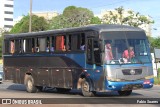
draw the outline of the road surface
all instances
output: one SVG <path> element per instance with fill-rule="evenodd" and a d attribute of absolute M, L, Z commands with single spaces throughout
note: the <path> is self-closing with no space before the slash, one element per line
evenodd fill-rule
<path fill-rule="evenodd" d="M 33 98 L 38 99 L 45 98 L 45 100 L 49 100 L 47 101 L 54 99 L 54 101 L 60 101 L 62 100 L 62 104 L 58 104 L 55 102 L 53 103 L 57 106 L 68 106 L 69 107 L 75 105 L 78 107 L 82 107 L 82 104 L 76 103 L 78 104 L 72 104 L 66 105 L 65 102 L 65 101 L 69 100 L 66 98 L 69 98 L 70 100 L 77 101 L 76 98 L 79 100 L 83 101 L 84 100 L 84 103 L 90 103 L 88 104 L 83 104 L 83 106 L 90 107 L 98 107 L 95 105 L 103 106 L 101 107 L 106 107 L 105 104 L 93 104 L 98 100 L 98 101 L 102 101 L 108 99 L 106 100 L 112 103 L 109 103 L 111 107 L 116 106 L 129 106 L 129 105 L 120 104 L 124 102 L 124 103 L 128 103 L 124 100 L 131 99 L 139 99 L 148 98 L 146 99 L 155 98 L 160 98 L 160 86 L 155 86 L 151 89 L 139 90 L 134 90 L 132 94 L 129 96 L 119 96 L 117 92 L 113 92 L 99 93 L 94 97 L 91 97 L 94 99 L 92 100 L 85 99 L 87 97 L 83 97 L 81 91 L 74 90 L 70 90 L 72 91 L 68 93 L 58 93 L 55 89 L 47 88 L 44 89 L 43 92 L 33 93 L 27 93 L 26 90 L 25 86 L 21 84 L 16 84 L 9 82 L 2 82 L 4 83 L 0 84 L 0 98 L 10 98 L 15 99 L 13 98 L 31 99 Z M 131 106 L 136 107 L 140 106 L 143 107 L 151 107 L 149 106 L 155 107 L 159 107 L 160 105 L 158 104 L 137 104 L 131 104 Z M 6 105 L 5 106 L 9 107 L 13 107 L 16 105 Z M 50 102 L 48 106 L 51 106 Z M 17 107 L 20 105 L 17 105 L 15 106 Z M 37 105 L 32 105 L 33 107 Z M 100 100 L 98 99 L 102 99 L 103 100 Z M 39 106 L 41 107 L 43 105 Z M 60 98 L 62 99 L 58 99 L 59 98 Z M 104 103 L 103 101 L 102 103 Z M 3 107 L 5 105 L 2 106 Z M 88 101 L 90 102 L 87 102 Z M 119 104 L 116 104 L 117 103 Z M 1 107 L 1 105 L 0 106 Z"/>

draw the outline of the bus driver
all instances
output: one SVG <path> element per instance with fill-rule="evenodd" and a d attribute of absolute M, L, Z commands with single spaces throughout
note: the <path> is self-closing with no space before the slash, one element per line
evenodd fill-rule
<path fill-rule="evenodd" d="M 127 61 L 131 58 L 135 57 L 133 49 L 133 47 L 130 47 L 124 51 L 122 57 L 126 59 L 127 59 Z"/>
<path fill-rule="evenodd" d="M 105 46 L 105 60 L 107 63 L 111 61 L 113 58 L 112 50 L 110 42 L 109 44 L 108 42 Z"/>

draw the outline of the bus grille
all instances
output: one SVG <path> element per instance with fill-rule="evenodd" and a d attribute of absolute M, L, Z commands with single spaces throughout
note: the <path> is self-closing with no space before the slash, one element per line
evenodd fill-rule
<path fill-rule="evenodd" d="M 123 75 L 141 75 L 142 73 L 142 69 L 126 69 L 122 70 Z"/>

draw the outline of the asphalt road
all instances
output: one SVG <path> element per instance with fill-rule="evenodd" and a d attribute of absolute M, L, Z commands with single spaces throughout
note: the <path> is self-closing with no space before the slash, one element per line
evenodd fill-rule
<path fill-rule="evenodd" d="M 129 96 L 119 96 L 117 92 L 112 92 L 98 93 L 95 97 L 91 97 L 94 98 L 91 102 L 90 98 L 89 100 L 82 96 L 82 95 L 81 91 L 73 90 L 72 90 L 68 93 L 58 93 L 55 89 L 47 88 L 42 91 L 43 92 L 33 93 L 27 93 L 26 90 L 25 86 L 21 84 L 16 84 L 9 82 L 2 82 L 4 83 L 0 84 L 0 98 L 16 98 L 28 99 L 35 98 L 37 99 L 46 98 L 44 99 L 50 101 L 48 100 L 54 99 L 54 101 L 59 101 L 62 100 L 63 103 L 61 104 L 64 106 L 66 106 L 64 101 L 65 100 L 67 101 L 68 99 L 66 98 L 71 98 L 69 99 L 75 101 L 79 100 L 83 101 L 84 99 L 84 103 L 90 103 L 85 107 L 90 107 L 98 105 L 93 103 L 98 100 L 98 101 L 102 101 L 108 99 L 106 100 L 112 103 L 109 103 L 111 107 L 120 105 L 120 107 L 125 105 L 120 103 L 123 102 L 123 98 L 125 100 L 135 98 L 139 99 L 148 98 L 148 99 L 153 98 L 160 98 L 160 86 L 154 86 L 154 87 L 150 89 L 140 90 L 134 90 L 132 94 Z M 152 106 L 153 107 L 159 107 L 160 105 L 160 104 L 153 104 L 155 105 L 149 104 L 145 105 L 139 104 L 140 105 L 135 104 L 131 104 L 131 106 L 135 106 L 148 107 Z M 103 105 L 105 104 L 101 104 L 101 106 L 105 107 L 107 107 Z M 7 105 L 10 107 L 15 107 L 11 105 Z M 79 107 L 79 104 L 79 103 L 73 105 L 77 105 Z M 58 107 L 60 104 L 58 103 L 57 102 L 56 105 L 58 104 Z M 72 106 L 73 104 L 68 103 Z M 75 100 L 73 100 L 77 98 L 79 99 Z M 117 102 L 121 104 L 116 104 Z M 124 103 L 128 103 L 126 102 L 124 101 Z M 84 106 L 87 104 L 82 105 Z M 49 98 L 49 99 L 45 99 L 47 98 Z M 62 98 L 60 99 L 57 98 Z M 34 107 L 33 105 L 32 107 Z M 70 107 L 69 105 L 68 107 Z M 99 100 L 100 99 L 102 100 Z M 119 101 L 116 101 L 117 100 Z M 88 101 L 90 102 L 87 102 Z M 81 105 L 83 104 L 80 104 Z M 3 107 L 4 105 L 2 106 Z M 1 107 L 1 105 L 0 106 Z"/>
<path fill-rule="evenodd" d="M 42 92 L 34 93 L 27 93 L 26 90 L 25 86 L 21 84 L 17 84 L 9 82 L 2 82 L 4 83 L 0 84 L 0 98 L 85 98 L 82 95 L 81 91 L 76 90 L 72 90 L 68 93 L 59 93 L 54 89 L 48 88 L 44 88 Z M 129 98 L 160 98 L 160 86 L 154 86 L 153 88 L 149 89 L 134 90 L 132 94 L 129 96 L 126 97 Z M 127 98 L 125 97 L 119 96 L 117 92 L 106 92 L 104 93 L 99 93 L 94 97 L 101 97 L 114 98 L 112 97 L 117 98 Z"/>
<path fill-rule="evenodd" d="M 86 99 L 86 97 L 83 97 L 81 91 L 73 90 L 72 90 L 68 93 L 58 93 L 55 89 L 47 88 L 42 91 L 44 92 L 32 93 L 27 93 L 26 90 L 25 86 L 21 84 L 16 84 L 9 82 L 2 82 L 4 83 L 0 84 L 0 101 L 2 97 L 3 98 L 7 98 L 17 99 L 15 98 L 29 99 L 33 98 L 38 99 L 44 98 L 49 101 L 51 98 L 51 100 L 54 99 L 60 101 L 62 100 L 63 103 L 58 104 L 51 104 L 45 105 L 47 104 L 41 105 L 29 105 L 29 107 L 54 107 L 52 106 L 59 107 L 81 107 L 108 107 L 106 106 L 113 107 L 117 106 L 122 107 L 129 107 L 127 106 L 134 107 L 160 107 L 160 104 L 120 104 L 122 103 L 126 103 L 128 102 L 124 100 L 130 99 L 130 100 L 138 99 L 149 98 L 147 99 L 154 98 L 160 98 L 160 86 L 154 86 L 154 87 L 150 89 L 134 90 L 130 96 L 119 96 L 117 92 L 112 92 L 98 93 L 95 97 L 91 97 L 96 99 L 91 100 Z M 67 98 L 71 98 L 68 100 L 73 100 L 72 102 L 79 100 L 84 103 L 79 104 L 79 102 L 74 104 L 66 104 L 63 101 L 67 99 Z M 22 105 L 17 105 L 12 104 L 2 105 L 0 103 L 0 107 L 21 107 Z M 109 103 L 108 105 L 107 103 L 103 104 L 99 103 L 95 104 L 93 103 L 100 101 L 104 102 L 104 100 L 108 101 Z M 24 105 L 22 106 L 24 107 L 28 107 L 28 105 Z M 1 64 L 0 66 L 0 70 L 2 70 L 1 68 Z M 59 98 L 61 99 L 58 99 Z M 104 98 L 106 99 L 103 99 Z"/>

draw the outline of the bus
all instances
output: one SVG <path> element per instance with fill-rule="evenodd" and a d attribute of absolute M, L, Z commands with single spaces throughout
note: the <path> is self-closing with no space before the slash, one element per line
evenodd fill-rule
<path fill-rule="evenodd" d="M 42 91 L 43 87 L 51 87 L 56 89 L 61 92 L 68 91 L 74 89 L 81 90 L 83 95 L 88 97 L 93 96 L 98 92 L 117 91 L 120 96 L 127 96 L 131 94 L 132 90 L 141 89 L 147 89 L 153 87 L 154 80 L 153 77 L 152 61 L 150 51 L 149 43 L 145 33 L 142 29 L 124 25 L 108 24 L 103 24 L 99 25 L 90 25 L 82 27 L 69 28 L 53 30 L 36 32 L 15 34 L 9 34 L 5 35 L 4 39 L 3 52 L 3 64 L 4 74 L 5 80 L 13 80 L 14 83 L 25 84 L 27 92 L 32 93 Z"/>

